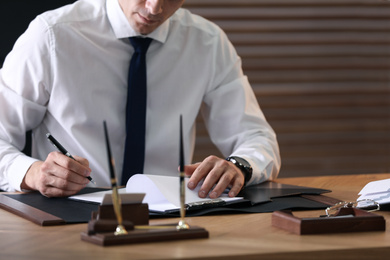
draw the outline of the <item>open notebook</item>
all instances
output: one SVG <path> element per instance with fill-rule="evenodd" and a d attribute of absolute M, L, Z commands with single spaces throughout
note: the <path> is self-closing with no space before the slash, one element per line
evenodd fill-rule
<path fill-rule="evenodd" d="M 180 208 L 180 202 L 179 185 L 180 187 L 179 177 L 150 175 L 144 174 L 136 174 L 130 178 L 125 188 L 119 189 L 122 199 L 122 203 L 126 202 L 125 195 L 123 194 L 146 193 L 142 203 L 147 203 L 151 212 L 161 213 L 177 212 Z M 227 203 L 230 203 L 244 201 L 242 197 L 238 197 L 232 198 L 228 197 L 227 192 L 222 194 L 218 199 L 213 200 L 209 198 L 202 199 L 197 195 L 201 185 L 200 183 L 197 188 L 193 190 L 188 189 L 186 185 L 186 198 L 185 202 L 188 208 L 200 208 L 216 206 L 222 206 Z M 107 191 L 104 191 L 86 194 L 72 196 L 70 199 L 101 203 L 106 193 L 111 193 L 111 190 Z M 189 178 L 186 178 L 186 184 L 187 184 Z"/>

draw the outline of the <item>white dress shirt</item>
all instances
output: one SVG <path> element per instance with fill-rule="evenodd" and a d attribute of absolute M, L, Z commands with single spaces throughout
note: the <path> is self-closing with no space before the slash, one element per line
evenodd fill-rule
<path fill-rule="evenodd" d="M 51 133 L 70 153 L 88 159 L 92 170 L 91 176 L 99 186 L 110 186 L 108 164 L 104 140 L 103 120 L 107 121 L 112 151 L 116 164 L 116 176 L 121 180 L 125 135 L 125 119 L 128 69 L 133 49 L 127 37 L 138 35 L 131 27 L 116 0 L 80 0 L 71 5 L 39 15 L 30 25 L 26 32 L 19 38 L 0 71 L 0 190 L 18 190 L 26 172 L 35 160 L 45 160 L 48 154 L 55 149 L 46 138 L 46 133 Z M 179 161 L 179 116 L 183 115 L 186 164 L 191 162 L 195 141 L 195 121 L 202 104 L 202 112 L 212 140 L 225 156 L 234 155 L 247 159 L 253 167 L 254 172 L 249 184 L 257 183 L 277 176 L 280 166 L 279 152 L 275 134 L 264 118 L 246 76 L 242 72 L 240 59 L 224 33 L 216 25 L 183 9 L 179 9 L 173 16 L 148 36 L 154 39 L 147 53 L 147 85 L 146 151 L 144 173 L 164 175 L 177 175 Z M 25 131 L 33 129 L 32 158 L 20 153 L 25 143 Z"/>

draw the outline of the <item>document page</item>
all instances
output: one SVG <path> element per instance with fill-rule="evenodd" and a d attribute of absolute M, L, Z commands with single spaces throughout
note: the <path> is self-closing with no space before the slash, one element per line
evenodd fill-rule
<path fill-rule="evenodd" d="M 162 212 L 180 209 L 180 194 L 179 190 L 180 186 L 180 177 L 139 174 L 131 176 L 125 188 L 118 189 L 121 197 L 122 203 L 130 203 L 135 200 L 139 202 L 141 201 L 148 204 L 150 210 L 158 212 Z M 92 202 L 103 204 L 105 197 L 113 192 L 109 190 L 107 191 L 103 191 L 71 196 L 70 199 Z M 198 203 L 212 203 L 213 199 L 207 198 L 203 199 L 198 196 L 198 192 L 201 186 L 201 182 L 194 190 L 187 189 L 188 177 L 185 180 L 186 187 L 185 192 L 186 199 L 185 200 L 185 204 Z M 229 202 L 242 200 L 244 197 L 238 197 L 230 198 L 227 192 L 221 195 L 216 201 L 220 201 Z"/>
<path fill-rule="evenodd" d="M 360 198 L 359 196 L 358 200 L 369 199 L 373 200 L 380 204 L 385 204 L 390 203 L 390 179 L 384 179 L 386 180 L 382 180 L 370 182 L 359 192 Z"/>
<path fill-rule="evenodd" d="M 180 177 L 138 174 L 137 174 L 130 178 L 126 186 L 126 191 L 129 193 L 144 193 L 146 194 L 143 202 L 149 204 L 149 209 L 155 211 L 163 212 L 169 210 L 180 209 L 180 194 L 179 190 L 180 186 Z M 185 178 L 186 187 L 185 192 L 186 198 L 185 203 L 187 204 L 197 202 L 210 202 L 211 198 L 204 198 L 206 199 L 199 198 L 198 194 L 201 184 L 193 190 L 187 189 L 188 178 Z M 228 197 L 227 193 L 223 193 L 219 198 L 226 202 L 241 200 L 244 198 L 238 197 L 232 198 Z"/>

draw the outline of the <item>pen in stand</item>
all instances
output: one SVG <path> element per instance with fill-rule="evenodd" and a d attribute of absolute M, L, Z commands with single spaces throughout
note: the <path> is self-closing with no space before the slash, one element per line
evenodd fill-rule
<path fill-rule="evenodd" d="M 128 233 L 122 223 L 123 222 L 121 208 L 121 200 L 118 191 L 117 183 L 115 174 L 114 161 L 112 157 L 111 152 L 106 122 L 105 121 L 103 122 L 105 137 L 106 145 L 109 168 L 112 190 L 112 196 L 114 211 L 117 219 L 118 225 L 114 234 L 117 235 L 124 235 Z"/>
<path fill-rule="evenodd" d="M 56 140 L 50 133 L 47 133 L 46 135 L 48 139 L 53 145 L 55 147 L 63 154 L 76 161 L 74 157 Z M 88 180 L 96 185 L 96 184 L 93 179 L 89 176 L 85 178 L 89 179 Z"/>
<path fill-rule="evenodd" d="M 180 153 L 179 157 L 179 161 L 180 167 L 179 165 L 180 175 L 180 213 L 181 219 L 176 227 L 176 229 L 180 230 L 181 229 L 189 229 L 189 225 L 185 223 L 185 183 L 184 162 L 184 155 L 183 138 L 182 115 L 180 115 L 180 145 L 179 149 L 180 149 L 179 153 Z"/>

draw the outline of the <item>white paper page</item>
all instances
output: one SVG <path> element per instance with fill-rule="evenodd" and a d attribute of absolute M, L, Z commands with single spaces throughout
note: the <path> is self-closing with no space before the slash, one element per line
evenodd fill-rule
<path fill-rule="evenodd" d="M 384 179 L 386 180 L 382 180 L 370 182 L 367 184 L 365 186 L 359 193 L 359 195 L 370 194 L 380 193 L 385 192 L 390 192 L 390 179 Z"/>
<path fill-rule="evenodd" d="M 146 193 L 146 195 L 143 202 L 149 204 L 149 210 L 162 211 L 180 208 L 180 199 L 179 188 L 180 186 L 179 177 L 152 175 L 140 174 L 136 174 L 130 178 L 126 186 L 126 191 L 130 193 Z M 198 197 L 198 192 L 200 188 L 200 185 L 193 190 L 187 189 L 188 178 L 186 178 L 186 198 L 185 202 L 186 204 L 190 203 L 210 200 L 210 198 L 203 199 Z M 242 199 L 242 197 L 229 198 L 226 193 L 219 197 L 225 201 L 233 201 Z"/>
<path fill-rule="evenodd" d="M 362 195 L 357 199 L 360 200 L 369 199 L 373 200 L 378 203 L 381 204 L 383 204 L 390 203 L 390 192 L 381 192 L 383 193 L 368 194 Z"/>
<path fill-rule="evenodd" d="M 131 177 L 127 183 L 126 188 L 126 192 L 137 193 L 144 193 L 146 194 L 144 198 L 143 202 L 148 204 L 149 210 L 164 211 L 167 209 L 173 209 L 178 207 L 169 201 L 168 201 L 164 195 L 150 178 L 149 178 L 144 174 L 136 174 Z"/>

